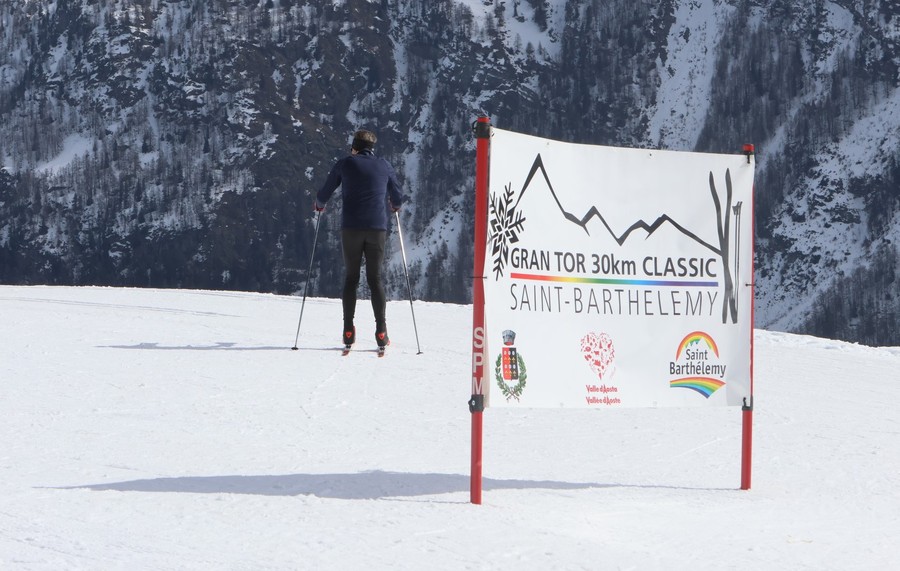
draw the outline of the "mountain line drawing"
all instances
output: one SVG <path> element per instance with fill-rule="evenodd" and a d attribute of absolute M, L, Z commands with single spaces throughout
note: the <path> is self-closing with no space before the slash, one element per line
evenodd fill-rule
<path fill-rule="evenodd" d="M 674 227 L 680 232 L 708 249 L 716 255 L 721 255 L 721 248 L 711 244 L 699 237 L 666 214 L 661 215 L 651 224 L 642 219 L 635 221 L 621 234 L 617 236 L 603 215 L 596 206 L 592 206 L 584 215 L 580 217 L 566 210 L 559 199 L 543 163 L 542 157 L 539 153 L 533 162 L 515 205 L 517 207 L 536 174 L 540 173 L 546 183 L 557 206 L 564 217 L 571 222 L 581 227 L 589 235 L 591 234 L 586 225 L 594 218 L 598 218 L 609 234 L 620 246 L 624 244 L 632 233 L 639 229 L 643 229 L 650 235 L 667 223 Z M 716 204 L 717 213 L 721 214 L 718 204 Z"/>

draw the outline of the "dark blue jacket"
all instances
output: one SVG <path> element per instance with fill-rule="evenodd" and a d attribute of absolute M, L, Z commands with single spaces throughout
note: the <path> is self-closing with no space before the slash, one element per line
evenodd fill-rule
<path fill-rule="evenodd" d="M 342 228 L 388 230 L 388 198 L 392 208 L 399 208 L 402 203 L 402 198 L 394 169 L 385 159 L 376 156 L 369 150 L 345 157 L 337 161 L 316 196 L 317 207 L 324 207 L 339 185 L 342 189 Z"/>

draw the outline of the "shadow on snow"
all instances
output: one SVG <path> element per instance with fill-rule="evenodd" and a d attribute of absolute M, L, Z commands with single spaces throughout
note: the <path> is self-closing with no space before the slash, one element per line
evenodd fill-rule
<path fill-rule="evenodd" d="M 69 487 L 57 489 L 87 489 L 98 491 L 241 494 L 273 496 L 313 495 L 324 498 L 349 499 L 375 499 L 434 495 L 469 491 L 470 476 L 456 474 L 410 473 L 379 471 L 369 471 L 355 474 L 322 474 L 197 476 L 145 479 L 111 483 Z M 484 491 L 533 489 L 566 490 L 615 487 L 611 485 L 534 480 L 504 480 L 483 478 Z"/>
<path fill-rule="evenodd" d="M 273 351 L 275 350 L 282 351 L 288 348 L 284 346 L 242 346 L 232 342 L 217 342 L 212 345 L 186 345 L 182 346 L 170 345 L 161 345 L 158 343 L 145 342 L 133 345 L 111 345 L 97 346 L 100 348 L 125 349 L 138 350 L 196 350 L 200 351 L 213 350 L 240 351 Z"/>

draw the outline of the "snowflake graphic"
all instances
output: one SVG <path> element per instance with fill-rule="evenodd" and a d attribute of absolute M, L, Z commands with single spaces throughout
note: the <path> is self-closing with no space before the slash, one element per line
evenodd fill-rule
<path fill-rule="evenodd" d="M 491 254 L 493 258 L 493 271 L 497 280 L 502 276 L 509 255 L 509 245 L 519 241 L 518 235 L 522 232 L 525 219 L 521 212 L 517 212 L 513 204 L 514 194 L 509 183 L 501 195 L 492 195 L 489 206 L 490 210 L 490 234 Z"/>

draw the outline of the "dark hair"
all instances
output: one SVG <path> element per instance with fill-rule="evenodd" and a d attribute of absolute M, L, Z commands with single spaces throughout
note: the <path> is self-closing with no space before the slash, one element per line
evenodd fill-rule
<path fill-rule="evenodd" d="M 375 149 L 374 148 L 377 138 L 373 132 L 365 130 L 359 130 L 354 133 L 352 148 L 358 152 Z"/>

